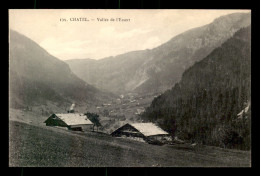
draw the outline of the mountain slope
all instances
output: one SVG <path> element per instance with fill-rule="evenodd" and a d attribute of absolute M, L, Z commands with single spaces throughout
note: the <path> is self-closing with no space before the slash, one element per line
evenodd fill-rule
<path fill-rule="evenodd" d="M 177 136 L 187 140 L 193 140 L 205 144 L 231 148 L 250 149 L 250 121 L 251 117 L 250 112 L 242 120 L 238 119 L 237 115 L 251 100 L 251 26 L 237 31 L 235 35 L 213 51 L 205 58 L 195 64 L 184 72 L 181 81 L 172 88 L 153 100 L 153 102 L 143 115 L 146 119 L 160 123 L 162 127 Z"/>
<path fill-rule="evenodd" d="M 157 93 L 162 92 L 172 87 L 175 83 L 179 81 L 183 72 L 197 61 L 198 61 L 205 57 L 214 49 L 222 44 L 226 40 L 232 36 L 237 30 L 250 24 L 250 14 L 240 13 L 234 13 L 236 14 L 226 15 L 215 20 L 210 24 L 189 30 L 173 38 L 165 44 L 151 50 L 147 50 L 135 51 L 113 57 L 105 58 L 97 61 L 89 59 L 70 60 L 66 61 L 74 73 L 87 82 L 101 89 L 117 93 L 122 93 L 134 91 L 141 93 Z"/>
<path fill-rule="evenodd" d="M 10 29 L 10 41 L 9 50 L 10 55 L 9 62 L 9 82 L 10 104 L 11 107 L 23 107 L 31 105 L 46 103 L 46 101 L 50 101 L 62 104 L 68 102 L 69 103 L 73 101 L 84 103 L 85 102 L 97 101 L 102 95 L 107 96 L 95 88 L 87 84 L 73 73 L 71 71 L 68 65 L 64 62 L 52 56 L 36 43 L 28 38 Z"/>

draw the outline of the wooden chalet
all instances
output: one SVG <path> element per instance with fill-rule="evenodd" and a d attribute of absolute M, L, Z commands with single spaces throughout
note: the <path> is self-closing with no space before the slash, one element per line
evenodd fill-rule
<path fill-rule="evenodd" d="M 159 127 L 152 123 L 135 123 L 131 124 L 127 123 L 110 134 L 115 137 L 126 137 L 139 139 L 143 139 L 143 140 L 148 142 L 149 141 L 157 140 L 160 141 L 164 139 L 166 137 L 170 135 Z"/>
<path fill-rule="evenodd" d="M 69 113 L 67 114 L 53 114 L 43 123 L 46 123 L 46 126 L 51 126 L 66 127 L 70 130 L 79 131 L 90 131 L 93 129 L 93 125 L 94 125 L 87 117 L 87 116 L 83 114 L 79 114 Z"/>

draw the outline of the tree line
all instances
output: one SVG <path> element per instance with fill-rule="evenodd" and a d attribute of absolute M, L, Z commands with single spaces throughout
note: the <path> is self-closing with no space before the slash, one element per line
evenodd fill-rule
<path fill-rule="evenodd" d="M 196 63 L 184 72 L 181 81 L 175 85 L 172 89 L 167 91 L 153 100 L 151 104 L 142 115 L 143 118 L 157 123 L 172 135 L 185 140 L 198 143 L 236 149 L 249 150 L 251 145 L 250 143 L 251 135 L 251 105 L 248 112 L 243 114 L 242 118 L 238 118 L 237 114 L 245 108 L 251 100 L 251 26 L 240 30 L 233 36 L 216 49 L 204 59 Z"/>

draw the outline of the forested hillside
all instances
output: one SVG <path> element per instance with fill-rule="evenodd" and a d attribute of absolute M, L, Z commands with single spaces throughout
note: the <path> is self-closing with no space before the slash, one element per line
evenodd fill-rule
<path fill-rule="evenodd" d="M 158 122 L 162 127 L 173 135 L 189 141 L 210 145 L 247 150 L 251 148 L 250 147 L 251 105 L 248 112 L 244 114 L 242 118 L 238 118 L 237 114 L 246 107 L 251 100 L 251 26 L 237 31 L 234 36 L 229 39 L 218 48 L 217 48 L 202 60 L 196 63 L 184 72 L 181 81 L 172 88 L 153 100 L 152 104 L 146 110 L 143 117 L 149 120 Z"/>

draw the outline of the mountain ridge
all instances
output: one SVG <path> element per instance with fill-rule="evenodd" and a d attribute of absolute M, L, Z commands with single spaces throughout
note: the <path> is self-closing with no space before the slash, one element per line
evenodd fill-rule
<path fill-rule="evenodd" d="M 10 106 L 18 108 L 19 107 L 33 106 L 36 104 L 43 104 L 47 101 L 55 102 L 60 104 L 64 104 L 73 102 L 84 103 L 93 101 L 95 102 L 103 96 L 109 96 L 77 77 L 70 69 L 68 64 L 51 55 L 34 41 L 23 35 L 13 30 L 10 30 L 9 51 L 9 80 Z"/>
<path fill-rule="evenodd" d="M 184 70 L 210 53 L 213 49 L 217 47 L 238 30 L 242 27 L 248 26 L 250 23 L 250 13 L 237 13 L 224 16 L 214 20 L 212 23 L 199 27 L 191 29 L 172 38 L 167 42 L 155 48 L 144 50 L 132 51 L 112 57 L 108 57 L 91 62 L 82 60 L 79 64 L 72 60 L 66 60 L 73 72 L 87 82 L 103 90 L 104 90 L 116 93 L 136 92 L 141 93 L 160 93 L 172 87 L 175 83 L 179 81 Z"/>

